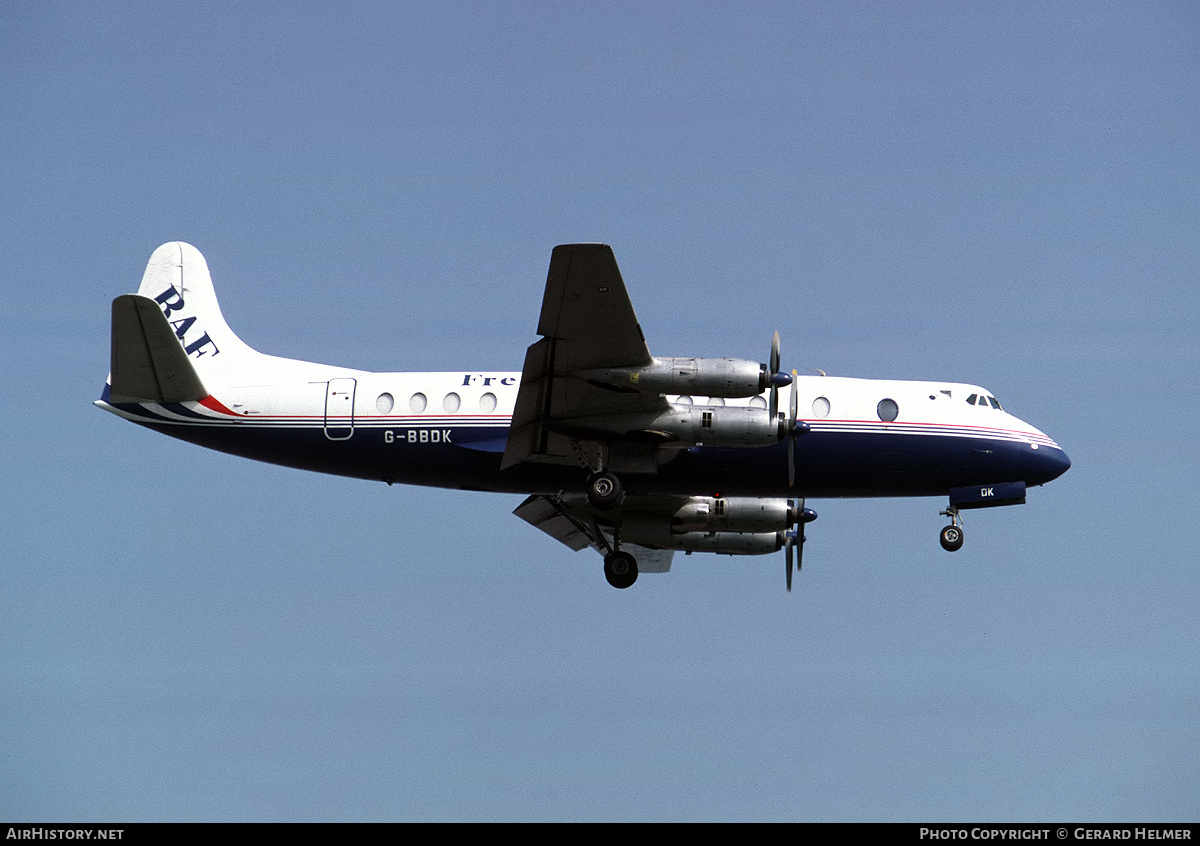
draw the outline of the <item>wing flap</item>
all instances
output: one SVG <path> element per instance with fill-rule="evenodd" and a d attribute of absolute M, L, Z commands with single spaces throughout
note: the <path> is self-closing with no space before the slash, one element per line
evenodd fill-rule
<path fill-rule="evenodd" d="M 551 386 L 552 340 L 542 339 L 528 348 L 502 463 L 502 469 L 520 463 L 533 455 L 546 455 L 548 433 L 543 424 L 545 420 Z"/>
<path fill-rule="evenodd" d="M 517 516 L 564 544 L 575 551 L 579 551 L 591 545 L 593 541 L 587 528 L 556 505 L 549 497 L 534 495 L 525 500 L 513 513 Z"/>
<path fill-rule="evenodd" d="M 514 514 L 575 551 L 579 551 L 590 546 L 602 551 L 610 545 L 607 537 L 603 538 L 603 544 L 592 534 L 600 528 L 571 513 L 571 509 L 567 504 L 543 495 L 532 495 L 514 510 Z M 662 550 L 631 544 L 622 544 L 621 549 L 630 553 L 635 557 L 640 573 L 664 573 L 669 571 L 674 554 L 674 550 Z"/>

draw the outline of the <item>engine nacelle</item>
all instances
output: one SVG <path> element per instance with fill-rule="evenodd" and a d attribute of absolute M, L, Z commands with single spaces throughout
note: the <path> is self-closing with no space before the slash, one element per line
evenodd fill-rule
<path fill-rule="evenodd" d="M 650 428 L 670 434 L 673 439 L 687 444 L 723 447 L 746 447 L 772 445 L 787 437 L 787 422 L 772 417 L 767 410 L 758 408 L 719 406 L 712 407 L 672 404 L 670 411 L 658 416 Z"/>
<path fill-rule="evenodd" d="M 754 397 L 771 385 L 771 375 L 765 365 L 748 360 L 724 358 L 656 358 L 646 367 L 597 369 L 577 374 L 589 381 L 623 391 L 733 398 Z"/>
<path fill-rule="evenodd" d="M 731 497 L 692 497 L 670 517 L 670 528 L 673 533 L 702 532 L 734 532 L 745 533 L 774 532 L 786 530 L 797 524 L 803 515 L 793 501 L 775 498 Z"/>
<path fill-rule="evenodd" d="M 755 555 L 768 554 L 781 549 L 786 539 L 784 532 L 692 532 L 674 533 L 667 522 L 626 518 L 621 525 L 621 541 L 659 549 L 695 552 L 709 552 L 734 555 Z"/>
<path fill-rule="evenodd" d="M 772 418 L 766 409 L 742 407 L 671 404 L 670 410 L 656 414 L 652 412 L 588 417 L 580 421 L 566 420 L 555 423 L 554 430 L 570 437 L 585 439 L 646 441 L 672 448 L 684 448 L 696 445 L 724 447 L 755 447 L 775 444 L 787 436 L 787 422 L 781 418 Z"/>

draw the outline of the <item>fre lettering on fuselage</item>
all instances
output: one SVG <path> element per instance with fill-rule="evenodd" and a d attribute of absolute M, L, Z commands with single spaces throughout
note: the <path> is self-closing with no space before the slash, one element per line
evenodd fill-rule
<path fill-rule="evenodd" d="M 465 387 L 480 383 L 485 387 L 490 386 L 494 382 L 506 386 L 512 386 L 518 381 L 513 377 L 507 377 L 501 378 L 493 376 L 486 376 L 482 374 L 475 375 L 471 374 L 465 374 L 462 384 Z"/>

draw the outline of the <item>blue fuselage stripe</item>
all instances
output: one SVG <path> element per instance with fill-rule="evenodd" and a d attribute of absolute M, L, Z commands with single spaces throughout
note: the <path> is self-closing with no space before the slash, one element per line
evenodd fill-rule
<path fill-rule="evenodd" d="M 921 432 L 913 427 L 901 433 L 828 427 L 796 438 L 796 486 L 788 487 L 787 442 L 761 448 L 694 448 L 682 450 L 654 475 L 625 475 L 626 490 L 651 494 L 685 491 L 733 496 L 777 496 L 834 497 L 942 495 L 955 486 L 1016 481 L 1038 486 L 1056 477 L 1070 464 L 1059 449 L 1014 438 L 1016 433 L 986 436 L 977 433 Z M 522 465 L 500 471 L 501 454 L 508 430 L 504 425 L 438 423 L 431 426 L 356 424 L 350 437 L 333 441 L 317 421 L 245 420 L 179 421 L 133 406 L 122 409 L 141 418 L 138 422 L 164 434 L 235 455 L 318 472 L 399 483 L 517 493 L 550 493 L 583 489 L 586 473 L 576 466 Z"/>

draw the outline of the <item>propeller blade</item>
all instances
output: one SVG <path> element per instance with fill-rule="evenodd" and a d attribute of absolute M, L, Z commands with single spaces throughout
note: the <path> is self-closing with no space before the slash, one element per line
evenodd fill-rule
<path fill-rule="evenodd" d="M 793 369 L 791 386 L 789 412 L 789 430 L 795 432 L 798 416 L 798 391 L 796 381 L 797 371 Z"/>
<path fill-rule="evenodd" d="M 772 338 L 769 361 L 769 365 L 765 365 L 767 370 L 765 382 L 759 384 L 764 387 L 769 383 L 770 387 L 769 415 L 772 422 L 776 421 L 779 411 L 778 389 L 782 385 L 788 384 L 790 380 L 786 375 L 781 377 L 779 373 L 780 359 L 780 333 L 775 331 Z"/>
<path fill-rule="evenodd" d="M 789 488 L 794 487 L 795 483 L 796 469 L 795 461 L 798 411 L 798 390 L 795 378 L 798 373 L 793 369 L 793 379 L 791 387 L 788 423 L 789 440 L 788 445 L 788 478 Z"/>
<path fill-rule="evenodd" d="M 796 528 L 784 532 L 784 544 L 786 563 L 787 590 L 791 591 L 793 571 L 800 574 L 802 568 L 803 547 L 806 540 L 804 525 L 818 518 L 816 512 L 806 508 L 804 499 L 788 500 L 789 515 Z"/>

